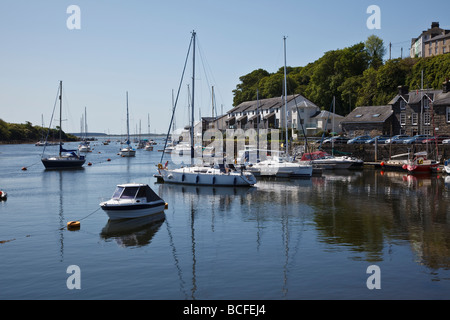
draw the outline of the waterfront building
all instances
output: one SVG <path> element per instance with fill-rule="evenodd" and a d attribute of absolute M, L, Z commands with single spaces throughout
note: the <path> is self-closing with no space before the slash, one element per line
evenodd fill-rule
<path fill-rule="evenodd" d="M 411 40 L 410 56 L 411 58 L 422 57 L 428 57 L 443 54 L 450 53 L 450 30 L 443 29 L 439 27 L 439 22 L 432 22 L 431 27 L 427 30 L 422 32 L 418 37 Z"/>
<path fill-rule="evenodd" d="M 248 129 L 252 128 L 257 129 L 258 123 L 260 129 L 280 129 L 286 127 L 284 114 L 285 106 L 284 97 L 270 98 L 244 102 L 233 108 L 227 112 L 226 124 L 226 128 L 231 129 Z M 287 118 L 287 127 L 300 134 L 304 128 L 307 135 L 312 135 L 322 130 L 333 131 L 340 131 L 339 124 L 343 117 L 327 111 L 323 112 L 317 105 L 300 94 L 287 96 L 287 107 L 288 111 Z"/>

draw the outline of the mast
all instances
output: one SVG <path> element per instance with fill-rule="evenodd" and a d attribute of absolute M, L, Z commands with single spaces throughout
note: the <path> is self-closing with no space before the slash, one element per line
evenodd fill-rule
<path fill-rule="evenodd" d="M 59 134 L 59 143 L 60 141 L 59 155 L 61 158 L 61 151 L 62 145 L 61 147 L 62 141 L 62 81 L 60 81 L 60 97 L 59 95 L 60 103 L 60 117 Z"/>
<path fill-rule="evenodd" d="M 287 90 L 286 71 L 286 38 L 285 36 L 283 37 L 284 43 L 284 92 L 285 112 L 284 118 L 285 122 L 285 149 L 286 156 L 287 158 L 289 153 L 288 142 L 288 133 L 287 114 L 288 110 L 287 109 Z"/>
<path fill-rule="evenodd" d="M 128 104 L 128 90 L 126 93 L 126 98 L 127 114 L 127 140 L 126 142 L 128 146 L 130 144 L 129 137 L 129 121 Z"/>
<path fill-rule="evenodd" d="M 191 113 L 191 126 L 190 130 L 191 136 L 191 165 L 193 165 L 194 153 L 194 100 L 195 80 L 195 39 L 196 35 L 195 31 L 192 32 L 193 46 L 193 62 L 192 83 L 192 92 Z"/>

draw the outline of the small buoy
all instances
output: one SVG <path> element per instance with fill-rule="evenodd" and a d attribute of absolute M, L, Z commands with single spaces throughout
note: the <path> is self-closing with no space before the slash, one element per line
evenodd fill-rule
<path fill-rule="evenodd" d="M 381 162 L 380 165 L 383 166 L 384 166 L 384 162 Z"/>
<path fill-rule="evenodd" d="M 22 167 L 22 169 L 20 170 L 26 171 L 28 169 L 26 167 Z"/>
<path fill-rule="evenodd" d="M 67 228 L 70 229 L 76 229 L 80 228 L 80 222 L 78 221 L 69 221 L 67 224 Z"/>
<path fill-rule="evenodd" d="M 91 166 L 93 164 L 90 162 L 89 161 L 88 166 Z"/>
<path fill-rule="evenodd" d="M 165 209 L 168 209 L 168 203 L 165 203 Z"/>
<path fill-rule="evenodd" d="M 109 159 L 108 157 L 107 161 L 111 161 L 110 157 Z"/>

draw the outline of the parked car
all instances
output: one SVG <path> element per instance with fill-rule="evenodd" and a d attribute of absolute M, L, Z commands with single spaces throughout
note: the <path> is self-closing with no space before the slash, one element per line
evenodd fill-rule
<path fill-rule="evenodd" d="M 364 135 L 362 136 L 358 136 L 354 138 L 347 141 L 347 144 L 360 144 L 364 143 L 372 138 L 368 135 Z"/>
<path fill-rule="evenodd" d="M 390 136 L 388 135 L 379 135 L 370 139 L 365 142 L 367 144 L 374 144 L 376 139 L 379 144 L 384 144 L 386 140 L 390 138 Z"/>
<path fill-rule="evenodd" d="M 391 138 L 386 140 L 385 143 L 386 144 L 392 143 L 393 144 L 401 144 L 404 142 L 402 141 L 411 137 L 407 135 L 396 135 Z"/>
<path fill-rule="evenodd" d="M 328 138 L 323 141 L 323 144 L 332 144 L 330 143 L 339 144 L 346 144 L 349 139 L 349 138 L 341 136 L 336 136 Z"/>
<path fill-rule="evenodd" d="M 421 143 L 425 140 L 431 138 L 431 136 L 429 135 L 415 135 L 415 136 L 403 140 L 403 144 L 410 144 Z"/>
<path fill-rule="evenodd" d="M 446 139 L 442 141 L 442 144 L 450 144 L 450 139 Z"/>
<path fill-rule="evenodd" d="M 424 143 L 436 143 L 436 139 L 438 144 L 443 142 L 443 140 L 450 139 L 450 136 L 448 135 L 439 135 L 437 136 L 433 136 L 421 142 Z"/>

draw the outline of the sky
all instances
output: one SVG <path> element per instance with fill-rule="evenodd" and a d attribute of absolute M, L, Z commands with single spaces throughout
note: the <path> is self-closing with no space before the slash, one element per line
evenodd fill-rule
<path fill-rule="evenodd" d="M 86 109 L 88 131 L 115 134 L 126 134 L 126 92 L 128 96 L 130 133 L 167 133 L 172 112 L 173 99 L 180 87 L 175 119 L 177 129 L 188 124 L 189 87 L 192 81 L 192 63 L 189 58 L 182 84 L 181 79 L 192 31 L 197 33 L 194 119 L 212 114 L 212 86 L 217 115 L 233 108 L 233 91 L 240 82 L 240 77 L 260 68 L 272 73 L 284 66 L 283 37 L 286 37 L 286 64 L 293 67 L 304 66 L 318 59 L 327 51 L 345 48 L 364 41 L 373 33 L 384 40 L 389 55 L 388 44 L 392 43 L 391 56 L 395 58 L 409 55 L 411 39 L 430 27 L 433 21 L 439 21 L 441 28 L 450 29 L 450 2 L 442 0 L 417 1 L 351 0 L 332 1 L 272 0 L 168 0 L 164 1 L 142 0 L 26 0 L 0 0 L 0 119 L 12 123 L 24 123 L 28 121 L 35 125 L 49 126 L 55 104 L 59 82 L 63 81 L 63 130 L 67 132 L 80 132 L 82 119 Z M 370 5 L 376 5 L 380 10 L 379 29 L 368 28 L 367 21 L 373 22 L 373 11 L 366 12 Z M 74 4 L 79 8 L 79 14 L 67 9 Z M 79 28 L 67 27 L 76 23 Z"/>

